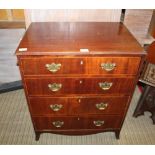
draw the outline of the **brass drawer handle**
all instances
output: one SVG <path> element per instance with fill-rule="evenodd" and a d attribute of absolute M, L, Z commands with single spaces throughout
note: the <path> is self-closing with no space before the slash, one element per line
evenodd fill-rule
<path fill-rule="evenodd" d="M 52 64 L 47 64 L 45 65 L 48 71 L 52 72 L 53 73 L 57 72 L 59 69 L 60 71 L 61 65 L 60 63 L 56 64 L 57 63 L 50 63 Z"/>
<path fill-rule="evenodd" d="M 107 71 L 111 71 L 116 67 L 116 63 L 101 63 L 101 67 L 102 69 Z"/>
<path fill-rule="evenodd" d="M 62 88 L 62 84 L 52 83 L 54 84 L 48 84 L 48 88 L 52 91 L 54 92 L 58 91 Z"/>
<path fill-rule="evenodd" d="M 53 111 L 60 111 L 58 110 L 62 109 L 63 105 L 61 104 L 51 104 L 50 107 Z"/>
<path fill-rule="evenodd" d="M 104 123 L 104 121 L 98 120 L 97 121 L 93 121 L 94 125 L 98 127 L 103 125 Z"/>
<path fill-rule="evenodd" d="M 108 103 L 104 103 L 102 102 L 100 103 L 95 105 L 97 109 L 101 110 L 105 110 L 108 106 Z"/>
<path fill-rule="evenodd" d="M 57 128 L 61 128 L 64 124 L 64 122 L 62 121 L 55 121 L 51 123 Z"/>
<path fill-rule="evenodd" d="M 101 82 L 100 81 L 99 86 L 102 90 L 109 90 L 113 84 L 112 82 Z"/>

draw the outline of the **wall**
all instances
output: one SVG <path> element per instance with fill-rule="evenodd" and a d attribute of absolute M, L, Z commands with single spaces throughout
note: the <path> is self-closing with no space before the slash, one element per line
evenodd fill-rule
<path fill-rule="evenodd" d="M 29 26 L 31 22 L 36 22 L 41 21 L 39 22 L 56 21 L 77 21 L 75 22 L 82 21 L 97 21 L 95 22 L 101 21 L 106 22 L 116 22 L 120 21 L 121 11 L 121 9 L 115 9 L 111 10 L 107 9 L 91 9 L 93 10 L 86 9 L 82 10 L 78 9 L 77 10 L 73 9 L 60 9 L 62 10 L 57 9 L 53 9 L 51 10 L 25 10 L 25 15 L 26 27 L 28 27 Z"/>
<path fill-rule="evenodd" d="M 153 13 L 153 10 L 151 9 L 126 9 L 125 13 L 124 22 L 124 23 L 126 26 L 135 37 L 141 45 L 148 44 L 152 43 L 152 42 L 154 39 L 148 34 L 149 28 Z"/>
<path fill-rule="evenodd" d="M 0 22 L 9 21 L 24 21 L 25 19 L 24 14 L 24 10 L 22 9 L 0 9 Z"/>

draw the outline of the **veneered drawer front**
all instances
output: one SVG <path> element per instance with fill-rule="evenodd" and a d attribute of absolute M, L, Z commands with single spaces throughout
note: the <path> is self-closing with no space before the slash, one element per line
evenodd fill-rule
<path fill-rule="evenodd" d="M 101 74 L 110 74 L 108 75 L 114 74 L 114 75 L 118 74 L 122 74 L 135 75 L 137 73 L 139 66 L 141 58 L 139 57 L 92 57 L 94 58 L 89 58 L 87 59 L 88 73 L 91 74 L 96 74 L 94 75 Z"/>
<path fill-rule="evenodd" d="M 28 95 L 50 95 L 50 96 L 54 95 L 54 96 L 58 95 L 62 95 L 81 94 L 103 94 L 101 95 L 108 94 L 122 94 L 120 93 L 126 94 L 130 94 L 133 89 L 134 83 L 134 79 L 132 78 L 57 78 L 52 77 L 50 78 L 26 78 L 25 81 L 28 93 Z"/>
<path fill-rule="evenodd" d="M 29 98 L 31 109 L 32 115 L 65 115 L 84 114 L 119 114 L 123 113 L 126 106 L 128 102 L 128 97 L 84 97 L 78 96 L 80 97 L 56 97 L 52 98 L 48 97 L 47 98 L 41 97 L 31 97 Z"/>
<path fill-rule="evenodd" d="M 68 99 L 69 98 L 61 97 L 50 98 L 48 97 L 29 97 L 29 101 L 31 109 L 32 115 L 47 115 L 52 114 L 56 115 L 63 114 L 68 114 L 69 110 L 70 111 L 73 106 L 74 108 L 74 104 L 69 106 Z"/>
<path fill-rule="evenodd" d="M 84 58 L 66 58 L 48 57 L 44 57 L 40 58 L 34 57 L 35 58 L 27 59 L 25 58 L 21 59 L 22 66 L 24 75 L 50 75 L 50 76 L 54 75 L 58 75 L 63 74 L 63 75 L 68 74 L 84 74 L 86 69 L 86 59 Z"/>
<path fill-rule="evenodd" d="M 76 108 L 74 108 L 72 112 L 75 114 L 75 113 L 86 114 L 84 113 L 91 114 L 121 114 L 123 113 L 126 106 L 128 102 L 129 97 L 117 97 L 112 96 L 112 97 L 82 97 L 77 100 L 77 105 L 79 105 L 77 109 L 79 110 L 76 113 Z"/>
<path fill-rule="evenodd" d="M 35 57 L 33 58 L 21 58 L 22 70 L 25 76 L 26 75 L 48 75 L 52 76 L 59 75 L 65 75 L 70 74 L 74 75 L 79 74 L 87 74 L 96 75 L 105 74 L 110 75 L 114 74 L 114 75 L 118 74 L 122 74 L 135 75 L 137 72 L 140 62 L 141 58 L 139 57 L 77 57 L 71 58 L 63 57 L 65 58 L 55 57 L 45 57 L 37 58 L 39 57 Z M 114 65 L 113 67 L 110 65 Z"/>
<path fill-rule="evenodd" d="M 37 130 L 57 130 L 74 129 L 106 129 L 119 128 L 120 126 L 121 121 L 121 117 L 116 115 L 97 115 L 95 116 L 84 116 L 64 117 L 33 117 L 34 122 L 36 131 Z"/>

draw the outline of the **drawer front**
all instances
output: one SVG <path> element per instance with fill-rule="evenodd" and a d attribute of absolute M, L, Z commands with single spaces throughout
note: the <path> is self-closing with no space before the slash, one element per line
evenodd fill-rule
<path fill-rule="evenodd" d="M 113 115 L 108 116 L 106 115 L 101 115 L 97 116 L 91 116 L 67 117 L 33 117 L 35 128 L 37 130 L 59 130 L 80 129 L 110 129 L 119 128 L 120 126 L 121 121 L 121 117 L 116 115 L 117 116 Z"/>
<path fill-rule="evenodd" d="M 29 98 L 32 114 L 33 115 L 65 115 L 84 114 L 122 114 L 128 102 L 129 97 L 80 97 L 80 96 L 75 98 L 69 97 L 71 98 L 59 97 L 51 98 L 35 97 L 31 97 Z"/>
<path fill-rule="evenodd" d="M 134 83 L 134 79 L 132 78 L 57 78 L 52 77 L 50 78 L 26 78 L 25 81 L 27 89 L 29 95 L 51 95 L 49 96 L 56 95 L 60 95 L 79 94 L 103 94 L 101 95 L 108 94 L 130 94 L 133 89 Z"/>
<path fill-rule="evenodd" d="M 22 58 L 21 61 L 24 75 L 48 75 L 53 76 L 58 75 L 75 74 L 87 74 L 96 75 L 105 74 L 110 75 L 115 74 L 124 74 L 135 75 L 137 72 L 140 62 L 140 57 L 88 57 L 82 58 L 84 57 L 78 58 L 67 58 L 49 57 L 45 57 L 39 58 L 36 57 L 32 58 Z"/>
<path fill-rule="evenodd" d="M 24 75 L 57 75 L 64 74 L 62 75 L 69 74 L 84 74 L 86 69 L 86 59 L 84 58 L 63 58 L 45 57 L 39 58 L 33 57 L 35 58 L 27 59 L 21 59 L 22 66 Z"/>
<path fill-rule="evenodd" d="M 88 69 L 88 73 L 91 74 L 110 74 L 108 75 L 115 74 L 122 74 L 135 75 L 137 73 L 140 62 L 141 57 L 95 57 L 93 58 L 88 58 L 88 65 L 87 63 Z"/>

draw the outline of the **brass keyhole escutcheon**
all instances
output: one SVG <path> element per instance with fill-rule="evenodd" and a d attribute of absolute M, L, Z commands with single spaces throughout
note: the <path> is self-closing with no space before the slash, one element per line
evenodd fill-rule
<path fill-rule="evenodd" d="M 85 64 L 84 63 L 81 59 L 80 64 L 81 65 Z"/>
<path fill-rule="evenodd" d="M 84 82 L 81 80 L 78 82 L 81 84 Z"/>
<path fill-rule="evenodd" d="M 78 99 L 78 103 L 81 103 L 81 99 Z"/>

